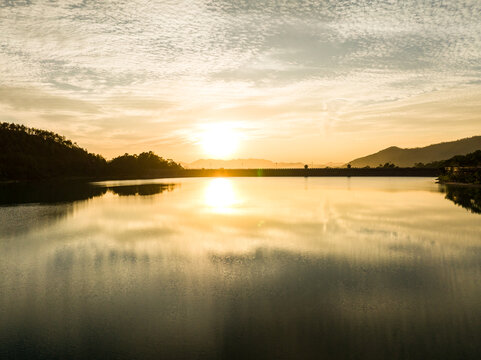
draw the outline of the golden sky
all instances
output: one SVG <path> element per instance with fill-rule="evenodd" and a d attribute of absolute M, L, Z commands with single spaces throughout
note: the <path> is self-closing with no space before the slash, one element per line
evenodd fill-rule
<path fill-rule="evenodd" d="M 181 0 L 161 1 L 33 1 L 0 1 L 0 120 L 48 129 L 65 135 L 89 150 L 109 158 L 120 154 L 153 150 L 162 156 L 180 161 L 191 161 L 201 158 L 266 158 L 274 161 L 345 162 L 392 145 L 411 147 L 481 134 L 481 1 L 475 0 L 338 1 Z"/>

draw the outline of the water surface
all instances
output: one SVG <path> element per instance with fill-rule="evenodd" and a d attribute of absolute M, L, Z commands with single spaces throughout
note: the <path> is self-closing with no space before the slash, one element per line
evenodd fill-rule
<path fill-rule="evenodd" d="M 137 181 L 3 186 L 0 192 L 0 358 L 117 359 L 263 358 L 312 359 L 477 359 L 481 358 L 481 225 L 479 188 L 441 188 L 430 178 L 206 178 Z"/>

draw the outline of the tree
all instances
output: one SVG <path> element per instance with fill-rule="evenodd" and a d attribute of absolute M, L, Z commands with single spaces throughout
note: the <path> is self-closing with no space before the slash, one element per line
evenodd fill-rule
<path fill-rule="evenodd" d="M 398 167 L 396 165 L 389 162 L 384 163 L 386 164 L 381 164 L 377 167 L 380 168 L 394 168 Z"/>
<path fill-rule="evenodd" d="M 0 123 L 0 178 L 12 180 L 22 180 L 61 177 L 96 176 L 101 175 L 105 169 L 106 161 L 102 156 L 90 153 L 76 144 L 62 136 L 51 132 L 33 128 L 29 128 L 22 125 L 6 123 Z"/>
<path fill-rule="evenodd" d="M 118 175 L 127 175 L 131 174 L 142 175 L 148 175 L 154 171 L 161 170 L 177 170 L 182 169 L 181 165 L 176 163 L 170 159 L 166 160 L 160 157 L 151 151 L 147 152 L 144 152 L 138 155 L 125 154 L 109 161 L 107 165 L 109 174 Z"/>
<path fill-rule="evenodd" d="M 90 153 L 65 137 L 48 131 L 26 127 L 22 125 L 7 123 L 0 123 L 0 179 L 11 180 L 25 180 L 72 177 L 97 177 L 119 175 L 127 176 L 148 175 L 158 170 L 175 170 L 182 169 L 181 165 L 170 159 L 166 160 L 150 151 L 135 155 L 124 154 L 107 162 L 101 155 Z"/>

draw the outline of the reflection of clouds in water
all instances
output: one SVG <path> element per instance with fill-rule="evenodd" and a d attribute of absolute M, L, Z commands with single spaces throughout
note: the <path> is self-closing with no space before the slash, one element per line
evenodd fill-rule
<path fill-rule="evenodd" d="M 352 354 L 378 353 L 380 358 L 389 358 L 403 340 L 403 354 L 410 358 L 441 358 L 454 355 L 453 349 L 468 348 L 477 332 L 468 331 L 480 321 L 480 241 L 481 225 L 477 216 L 454 206 L 439 193 L 419 191 L 387 191 L 361 186 L 373 180 L 351 179 L 351 189 L 333 186 L 329 179 L 310 179 L 307 191 L 303 179 L 229 179 L 225 182 L 209 179 L 184 179 L 181 191 L 168 192 L 148 201 L 138 196 L 106 196 L 93 199 L 60 222 L 36 232 L 23 233 L 8 244 L 0 241 L 0 285 L 1 303 L 9 310 L 0 333 L 0 340 L 10 336 L 13 345 L 22 326 L 29 324 L 29 334 L 22 338 L 26 346 L 47 355 L 52 348 L 69 359 L 71 349 L 88 344 L 120 358 L 191 357 L 202 352 L 208 357 L 262 356 L 268 358 L 348 357 Z M 205 195 L 213 182 L 215 191 L 210 203 Z M 222 209 L 233 207 L 236 211 L 215 211 L 215 204 Z"/>
<path fill-rule="evenodd" d="M 32 339 L 27 339 L 27 345 L 35 345 L 46 326 L 57 336 L 53 341 L 74 343 L 86 341 L 96 327 L 105 341 L 102 345 L 109 352 L 121 351 L 126 357 L 149 356 L 148 348 L 163 356 L 181 353 L 191 356 L 201 351 L 213 356 L 220 347 L 230 356 L 249 353 L 243 347 L 274 357 L 272 348 L 282 349 L 284 358 L 311 352 L 329 353 L 323 340 L 329 343 L 339 341 L 344 345 L 334 347 L 334 354 L 341 356 L 364 351 L 390 351 L 401 336 L 406 351 L 417 356 L 438 354 L 455 340 L 460 347 L 469 346 L 470 337 L 451 338 L 452 331 L 466 334 L 463 325 L 456 320 L 467 311 L 479 315 L 479 304 L 475 285 L 471 280 L 480 261 L 470 257 L 459 263 L 452 259 L 435 258 L 428 261 L 415 257 L 379 263 L 365 262 L 354 257 L 316 256 L 294 252 L 260 248 L 250 253 L 213 254 L 207 258 L 187 258 L 175 253 L 153 253 L 124 246 L 111 249 L 101 244 L 58 249 L 49 256 L 46 264 L 48 271 L 36 278 L 39 285 L 27 295 L 12 285 L 23 282 L 20 272 L 0 282 L 22 300 L 16 303 L 20 312 L 23 304 L 35 304 L 37 316 L 30 320 Z M 436 349 L 427 349 L 418 342 L 434 332 L 441 345 Z M 462 298 L 450 297 L 451 270 L 457 275 L 456 286 L 464 291 Z M 69 326 L 79 332 L 73 340 L 61 332 L 66 316 L 70 319 Z M 11 331 L 19 328 L 15 316 L 9 316 L 5 324 Z M 273 347 L 265 345 L 265 341 L 273 341 Z M 60 348 L 68 354 L 71 347 Z M 69 317 L 79 312 L 83 317 Z M 43 289 L 55 290 L 48 295 Z"/>
<path fill-rule="evenodd" d="M 87 204 L 74 214 L 73 219 L 58 227 L 47 236 L 51 242 L 79 241 L 85 238 L 92 238 L 117 246 L 115 242 L 130 243 L 149 248 L 151 252 L 176 252 L 185 256 L 192 254 L 251 252 L 260 247 L 322 254 L 353 255 L 369 258 L 391 257 L 396 255 L 405 256 L 407 244 L 430 251 L 442 251 L 461 252 L 465 245 L 469 245 L 480 231 L 480 227 L 475 218 L 462 214 L 446 202 L 439 193 L 431 191 L 412 191 L 413 185 L 408 179 L 406 191 L 392 191 L 393 188 L 402 188 L 401 181 L 379 180 L 381 189 L 387 182 L 386 191 L 375 190 L 373 179 L 352 179 L 351 191 L 343 187 L 333 187 L 329 179 L 311 179 L 308 191 L 302 186 L 292 186 L 296 179 L 184 179 L 182 191 L 168 193 L 146 202 L 137 196 L 101 198 Z M 123 184 L 128 193 L 139 193 L 137 182 L 105 183 L 106 188 L 116 188 Z M 298 179 L 303 185 L 306 179 Z M 158 184 L 164 189 L 166 184 Z"/>
<path fill-rule="evenodd" d="M 60 204 L 49 206 L 43 206 L 35 204 L 30 205 L 26 205 L 10 207 L 0 207 L 0 239 L 12 236 L 18 235 L 31 229 L 52 225 L 75 212 L 73 204 Z"/>

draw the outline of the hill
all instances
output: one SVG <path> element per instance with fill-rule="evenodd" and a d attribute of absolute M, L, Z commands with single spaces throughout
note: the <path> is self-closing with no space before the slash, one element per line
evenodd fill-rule
<path fill-rule="evenodd" d="M 0 128 L 0 178 L 9 180 L 16 179 L 33 179 L 59 177 L 69 177 L 82 176 L 89 174 L 94 176 L 102 172 L 106 164 L 105 159 L 99 155 L 92 154 L 81 148 L 76 144 L 62 136 L 48 131 L 26 127 L 22 125 L 1 123 Z"/>
<path fill-rule="evenodd" d="M 55 133 L 39 129 L 31 128 L 22 125 L 6 123 L 0 123 L 0 180 L 25 180 L 82 177 L 129 176 L 137 176 L 148 175 L 156 171 L 172 170 L 181 169 L 180 165 L 170 160 L 166 160 L 151 152 L 145 152 L 138 155 L 125 154 L 107 162 L 101 155 L 90 153 L 64 137 Z"/>
<path fill-rule="evenodd" d="M 366 167 L 364 166 L 376 167 L 380 164 L 391 163 L 401 167 L 409 167 L 414 166 L 419 163 L 429 163 L 447 159 L 457 155 L 464 155 L 481 149 L 481 136 L 476 136 L 449 142 L 440 143 L 418 148 L 401 148 L 394 146 L 385 149 L 373 154 L 353 160 L 349 163 L 354 167 Z"/>

